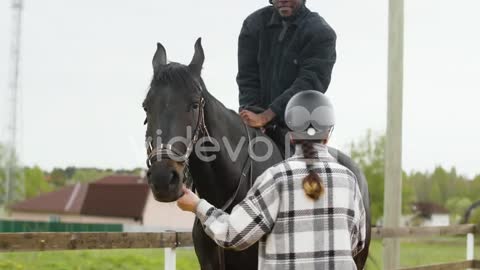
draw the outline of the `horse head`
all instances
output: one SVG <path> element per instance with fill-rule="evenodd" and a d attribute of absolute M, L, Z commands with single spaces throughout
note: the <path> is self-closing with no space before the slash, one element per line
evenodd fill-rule
<path fill-rule="evenodd" d="M 143 107 L 146 113 L 146 127 L 147 163 L 148 169 L 147 176 L 149 185 L 156 200 L 164 202 L 176 201 L 182 194 L 182 186 L 185 179 L 185 174 L 188 164 L 188 160 L 195 144 L 206 128 L 204 120 L 204 84 L 200 75 L 204 60 L 204 54 L 200 38 L 195 44 L 195 51 L 192 61 L 188 66 L 173 62 L 167 64 L 167 56 L 165 48 L 157 42 L 157 48 L 152 61 L 154 75 L 147 95 L 143 103 Z"/>

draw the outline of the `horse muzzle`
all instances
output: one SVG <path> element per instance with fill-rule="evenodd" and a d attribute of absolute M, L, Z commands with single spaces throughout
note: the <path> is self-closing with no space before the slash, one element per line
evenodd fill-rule
<path fill-rule="evenodd" d="M 176 162 L 172 160 L 161 160 L 163 161 L 154 162 L 149 169 L 147 173 L 148 183 L 156 200 L 162 202 L 171 202 L 176 200 L 184 194 L 182 194 L 183 172 L 185 168 L 183 164 Z"/>

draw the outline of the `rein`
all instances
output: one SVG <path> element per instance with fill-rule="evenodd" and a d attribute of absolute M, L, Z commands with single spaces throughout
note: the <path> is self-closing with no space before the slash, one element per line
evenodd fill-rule
<path fill-rule="evenodd" d="M 250 170 L 250 178 L 248 184 L 249 184 L 248 188 L 250 189 L 252 187 L 253 183 L 253 162 L 249 154 L 247 154 L 246 162 L 245 160 L 243 167 L 237 187 L 236 191 L 222 207 L 221 209 L 224 211 L 229 208 L 235 199 L 237 197 L 243 182 L 242 179 L 247 178 L 247 174 Z M 248 148 L 250 146 L 251 142 L 251 136 L 245 123 L 244 124 L 246 133 L 247 133 L 248 138 L 248 142 L 247 146 Z M 249 150 L 247 147 L 247 152 Z"/>

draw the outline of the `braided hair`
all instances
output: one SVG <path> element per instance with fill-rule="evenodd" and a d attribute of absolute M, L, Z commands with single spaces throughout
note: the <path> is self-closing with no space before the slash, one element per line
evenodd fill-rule
<path fill-rule="evenodd" d="M 314 200 L 318 200 L 324 193 L 325 189 L 321 179 L 319 175 L 315 172 L 313 168 L 314 160 L 318 158 L 318 154 L 313 145 L 313 141 L 302 141 L 302 147 L 304 158 L 307 159 L 307 166 L 308 174 L 303 180 L 303 187 L 305 194 L 309 197 Z"/>

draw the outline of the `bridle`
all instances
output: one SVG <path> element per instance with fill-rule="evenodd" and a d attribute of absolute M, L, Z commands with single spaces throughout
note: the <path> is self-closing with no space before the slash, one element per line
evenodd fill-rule
<path fill-rule="evenodd" d="M 201 94 L 199 105 L 199 111 L 196 125 L 193 137 L 189 143 L 184 154 L 183 154 L 172 144 L 161 144 L 157 147 L 153 147 L 151 140 L 147 142 L 147 155 L 148 155 L 146 163 L 149 170 L 153 164 L 153 163 L 165 158 L 165 159 L 174 160 L 185 164 L 184 176 L 184 182 L 187 182 L 188 186 L 193 185 L 193 180 L 190 173 L 189 166 L 189 159 L 197 142 L 200 138 L 200 135 L 206 135 L 209 141 L 212 142 L 212 140 L 205 122 L 205 109 L 206 101 L 203 95 L 206 91 L 200 82 L 195 80 L 196 86 Z M 237 196 L 242 185 L 243 179 L 249 176 L 249 180 L 247 183 L 249 189 L 253 184 L 253 162 L 248 154 L 247 158 L 243 166 L 237 188 L 234 193 L 221 208 L 224 211 L 230 207 Z M 250 133 L 246 124 L 244 123 L 245 130 L 248 137 L 248 145 L 250 145 L 252 139 Z"/>
<path fill-rule="evenodd" d="M 151 140 L 146 143 L 148 156 L 146 162 L 148 168 L 150 168 L 153 164 L 155 162 L 165 158 L 177 161 L 183 163 L 188 167 L 189 158 L 193 151 L 195 146 L 199 139 L 201 135 L 206 135 L 211 142 L 211 138 L 206 125 L 205 120 L 205 110 L 204 110 L 206 102 L 203 93 L 204 93 L 203 88 L 199 82 L 195 81 L 196 85 L 199 90 L 201 94 L 198 111 L 199 110 L 194 133 L 193 137 L 188 144 L 185 153 L 182 154 L 173 144 L 161 144 L 157 147 L 153 147 Z"/>

